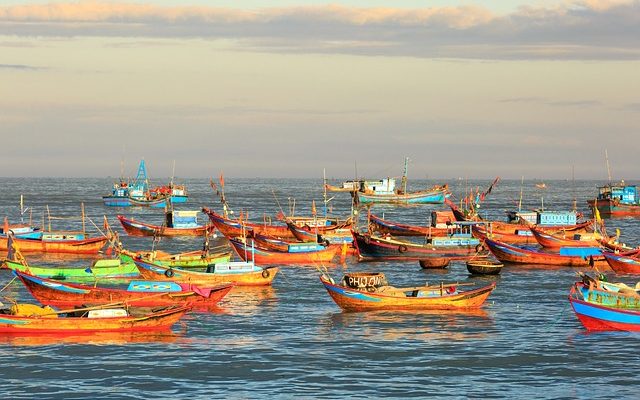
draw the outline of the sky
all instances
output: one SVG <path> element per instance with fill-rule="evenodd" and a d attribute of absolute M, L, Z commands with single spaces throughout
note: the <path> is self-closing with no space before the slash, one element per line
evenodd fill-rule
<path fill-rule="evenodd" d="M 175 160 L 175 176 L 199 178 L 223 174 L 230 177 L 320 177 L 352 177 L 357 166 L 358 173 L 371 179 L 401 175 L 405 156 L 410 158 L 409 178 L 488 178 L 572 179 L 607 179 L 606 149 L 613 179 L 640 179 L 638 159 L 640 132 L 640 1 L 608 0 L 362 1 L 163 0 L 81 1 L 1 0 L 0 9 L 0 177 L 33 176 L 99 177 L 120 175 L 122 159 L 126 175 L 134 175 L 138 160 L 145 159 L 150 176 L 170 176 Z"/>

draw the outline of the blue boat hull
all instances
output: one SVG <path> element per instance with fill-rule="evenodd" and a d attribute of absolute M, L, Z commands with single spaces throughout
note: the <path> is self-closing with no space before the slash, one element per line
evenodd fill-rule
<path fill-rule="evenodd" d="M 612 330 L 629 331 L 640 331 L 640 312 L 636 310 L 621 309 L 604 305 L 591 303 L 574 298 L 570 295 L 569 300 L 576 315 L 582 324 L 587 330 L 596 331 L 608 331 Z"/>
<path fill-rule="evenodd" d="M 103 196 L 103 202 L 105 206 L 122 207 L 127 207 L 131 206 L 130 200 L 129 197 L 109 196 Z"/>

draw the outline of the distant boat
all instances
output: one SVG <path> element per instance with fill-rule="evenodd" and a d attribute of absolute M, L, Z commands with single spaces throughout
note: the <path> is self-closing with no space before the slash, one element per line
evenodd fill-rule
<path fill-rule="evenodd" d="M 536 188 L 541 189 L 546 189 L 547 187 L 545 183 L 544 182 L 540 182 L 540 183 L 535 184 Z"/>
<path fill-rule="evenodd" d="M 346 191 L 351 192 L 356 202 L 363 204 L 428 204 L 442 204 L 450 194 L 447 185 L 435 186 L 426 190 L 411 192 L 407 192 L 407 180 L 408 158 L 405 158 L 404 170 L 401 184 L 402 188 L 396 188 L 396 180 L 393 178 L 386 178 L 376 181 L 359 180 L 353 181 L 344 181 L 340 187 L 325 184 L 325 189 L 333 191 Z"/>
<path fill-rule="evenodd" d="M 613 185 L 612 183 L 599 187 L 599 192 L 596 199 L 586 201 L 592 209 L 596 208 L 603 217 L 632 216 L 640 216 L 640 191 L 637 185 L 627 185 L 622 181 Z"/>
<path fill-rule="evenodd" d="M 147 174 L 145 161 L 141 159 L 135 180 L 130 182 L 122 177 L 116 182 L 113 185 L 111 194 L 102 197 L 105 206 L 113 206 L 122 207 L 137 206 L 164 207 L 167 199 L 174 203 L 181 203 L 186 202 L 188 197 L 186 189 L 184 185 L 174 185 L 173 180 L 167 185 L 160 186 L 150 189 Z"/>

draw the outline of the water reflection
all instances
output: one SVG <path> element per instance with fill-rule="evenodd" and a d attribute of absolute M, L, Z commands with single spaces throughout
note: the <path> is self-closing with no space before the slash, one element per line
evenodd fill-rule
<path fill-rule="evenodd" d="M 153 333 L 130 332 L 98 332 L 82 334 L 73 333 L 68 335 L 60 334 L 36 334 L 22 333 L 16 334 L 6 333 L 0 336 L 0 345 L 27 346 L 50 346 L 79 344 L 86 345 L 125 345 L 135 343 L 172 343 L 183 337 L 183 333 L 176 333 L 168 331 L 163 333 L 151 332 Z"/>
<path fill-rule="evenodd" d="M 463 309 L 461 310 L 399 310 L 389 311 L 385 310 L 362 312 L 341 312 L 328 314 L 320 323 L 322 334 L 338 334 L 342 336 L 358 335 L 363 336 L 372 341 L 379 340 L 462 340 L 487 338 L 487 331 L 493 330 L 494 321 L 489 312 L 483 309 Z"/>

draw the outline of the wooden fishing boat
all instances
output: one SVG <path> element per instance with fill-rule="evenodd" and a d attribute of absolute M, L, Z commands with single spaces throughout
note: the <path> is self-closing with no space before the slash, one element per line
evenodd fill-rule
<path fill-rule="evenodd" d="M 253 261 L 260 265 L 287 264 L 303 264 L 330 263 L 337 253 L 339 247 L 331 246 L 326 247 L 313 245 L 313 247 L 308 249 L 301 248 L 294 251 L 290 246 L 290 251 L 278 251 L 256 246 L 252 239 L 247 239 L 248 245 L 240 239 L 229 239 L 230 243 L 240 258 L 246 261 Z"/>
<path fill-rule="evenodd" d="M 590 331 L 640 331 L 640 308 L 638 308 L 638 296 L 624 296 L 625 299 L 632 299 L 634 306 L 630 308 L 626 306 L 621 306 L 619 302 L 620 296 L 612 296 L 617 305 L 609 305 L 607 300 L 604 304 L 596 302 L 588 301 L 589 295 L 602 296 L 603 292 L 597 293 L 590 291 L 586 298 L 584 292 L 575 285 L 571 288 L 568 298 L 574 312 L 583 326 Z M 608 295 L 607 299 L 612 300 Z"/>
<path fill-rule="evenodd" d="M 398 288 L 388 285 L 385 279 L 371 279 L 383 273 L 365 274 L 355 275 L 347 274 L 340 284 L 336 284 L 330 276 L 323 274 L 320 280 L 331 297 L 340 308 L 347 311 L 398 310 L 433 309 L 453 309 L 480 308 L 497 284 L 494 282 L 486 286 L 475 289 L 463 291 L 458 289 L 465 283 L 442 283 L 438 285 Z"/>
<path fill-rule="evenodd" d="M 44 232 L 36 239 L 16 237 L 13 239 L 14 245 L 18 247 L 21 252 L 46 252 L 57 253 L 80 254 L 97 254 L 105 245 L 109 239 L 107 236 L 100 236 L 91 238 L 87 238 L 85 234 L 81 232 L 60 232 Z M 8 251 L 9 239 L 7 236 L 0 236 L 0 251 Z"/>
<path fill-rule="evenodd" d="M 447 258 L 451 260 L 464 260 L 484 250 L 479 239 L 472 237 L 470 230 L 471 223 L 460 222 L 452 234 L 445 236 L 437 236 L 424 238 L 421 243 L 413 241 L 403 240 L 389 236 L 380 236 L 368 233 L 353 232 L 359 254 L 361 260 L 373 261 L 378 260 L 424 260 L 432 258 Z"/>
<path fill-rule="evenodd" d="M 164 185 L 153 188 L 149 187 L 145 161 L 141 159 L 138 169 L 136 177 L 132 182 L 121 177 L 118 182 L 114 183 L 111 194 L 102 197 L 105 206 L 110 206 L 127 207 L 131 206 L 164 207 L 166 202 L 174 203 L 182 203 L 187 201 L 188 197 L 186 189 L 184 185 L 175 185 L 172 180 L 168 185 Z"/>
<path fill-rule="evenodd" d="M 205 251 L 195 251 L 175 254 L 171 254 L 161 251 L 148 251 L 134 252 L 123 249 L 118 250 L 121 262 L 134 264 L 134 259 L 138 258 L 170 268 L 178 268 L 182 269 L 189 268 L 206 268 L 215 264 L 228 262 L 231 257 L 231 252 L 227 251 L 212 253 Z"/>
<path fill-rule="evenodd" d="M 286 225 L 277 225 L 269 223 L 265 220 L 263 224 L 252 223 L 247 221 L 240 221 L 227 218 L 207 208 L 203 208 L 202 210 L 209 218 L 211 222 L 222 234 L 228 238 L 240 237 L 245 235 L 249 235 L 253 232 L 261 234 L 283 238 L 292 238 L 294 237 L 289 229 Z"/>
<path fill-rule="evenodd" d="M 354 192 L 354 195 L 357 196 L 357 202 L 361 204 L 399 204 L 403 205 L 418 204 L 443 204 L 446 197 L 450 194 L 447 185 L 435 186 L 427 190 L 405 193 L 398 191 L 392 193 L 358 192 Z"/>
<path fill-rule="evenodd" d="M 118 259 L 101 259 L 93 262 L 91 266 L 87 267 L 49 267 L 26 265 L 16 262 L 8 260 L 4 260 L 2 267 L 40 277 L 61 280 L 94 280 L 97 278 L 118 278 L 135 277 L 139 275 L 139 271 L 133 262 L 122 262 Z"/>
<path fill-rule="evenodd" d="M 500 273 L 503 267 L 502 263 L 487 259 L 483 258 L 477 259 L 470 260 L 466 262 L 467 269 L 471 275 L 496 275 Z"/>
<path fill-rule="evenodd" d="M 190 271 L 165 267 L 156 263 L 149 262 L 141 259 L 135 259 L 135 263 L 144 279 L 155 280 L 170 281 L 182 283 L 190 283 L 196 285 L 206 285 L 226 283 L 232 283 L 238 286 L 263 286 L 270 285 L 279 270 L 277 267 L 261 267 L 257 266 L 252 262 L 233 262 L 221 263 L 208 267 L 207 272 L 202 272 Z"/>
<path fill-rule="evenodd" d="M 122 308 L 84 309 L 74 310 L 56 311 L 49 307 L 41 307 L 31 304 L 16 304 L 10 308 L 0 310 L 0 333 L 18 333 L 31 334 L 40 333 L 73 334 L 92 332 L 118 332 L 123 331 L 138 332 L 167 330 L 181 318 L 192 307 L 188 306 L 173 306 L 154 311 L 148 311 L 148 309 Z"/>
<path fill-rule="evenodd" d="M 396 189 L 395 178 L 387 178 L 376 181 L 359 181 L 359 186 L 357 191 L 351 192 L 354 197 L 354 202 L 361 204 L 402 204 L 406 205 L 413 204 L 442 204 L 450 194 L 447 185 L 435 186 L 426 190 L 411 192 L 407 191 L 408 158 L 405 158 L 403 174 L 400 189 Z"/>
<path fill-rule="evenodd" d="M 537 242 L 543 247 L 551 249 L 558 249 L 562 247 L 599 247 L 603 235 L 596 233 L 590 233 L 586 234 L 582 233 L 575 233 L 564 231 L 558 231 L 551 233 L 535 226 L 529 228 Z"/>
<path fill-rule="evenodd" d="M 131 281 L 126 289 L 100 287 L 60 282 L 15 271 L 13 273 L 19 278 L 34 298 L 43 305 L 62 307 L 111 304 L 115 302 L 138 307 L 149 307 L 175 305 L 191 305 L 195 307 L 208 307 L 213 306 L 221 300 L 232 288 L 233 284 L 223 284 L 215 286 L 197 286 L 189 283 L 181 284 L 172 282 L 152 281 Z"/>
<path fill-rule="evenodd" d="M 484 242 L 496 258 L 502 262 L 520 264 L 534 264 L 552 266 L 582 267 L 593 266 L 603 267 L 607 265 L 603 255 L 599 248 L 561 248 L 559 253 L 544 252 L 529 248 L 518 247 L 486 238 Z"/>
<path fill-rule="evenodd" d="M 446 235 L 451 232 L 452 228 L 448 226 L 436 226 L 438 212 L 432 212 L 432 226 L 419 226 L 399 223 L 384 219 L 373 214 L 370 214 L 369 219 L 369 223 L 371 230 L 382 235 L 387 234 L 394 236 L 441 236 Z M 456 222 L 451 212 L 451 218 L 449 222 Z"/>
<path fill-rule="evenodd" d="M 203 225 L 198 224 L 197 217 L 197 211 L 183 211 L 171 210 L 166 213 L 166 222 L 162 225 L 154 225 L 126 217 L 122 215 L 116 215 L 127 234 L 133 236 L 201 236 L 212 233 L 216 228 L 211 224 Z"/>
<path fill-rule="evenodd" d="M 613 253 L 603 252 L 603 256 L 604 256 L 611 269 L 617 274 L 640 274 L 640 250 L 635 250 L 628 253 L 617 254 Z"/>
<path fill-rule="evenodd" d="M 638 186 L 634 185 L 626 185 L 623 181 L 618 183 L 611 183 L 598 188 L 599 192 L 596 199 L 586 201 L 592 209 L 597 209 L 603 217 L 609 217 L 640 216 L 640 192 Z"/>
<path fill-rule="evenodd" d="M 307 225 L 299 226 L 290 221 L 287 221 L 287 226 L 296 239 L 302 242 L 312 242 L 325 243 L 331 245 L 340 245 L 344 243 L 352 244 L 354 239 L 351 233 L 351 228 L 344 227 L 345 226 L 350 226 L 350 223 L 341 227 L 331 227 L 323 226 L 324 229 L 316 228 Z"/>

